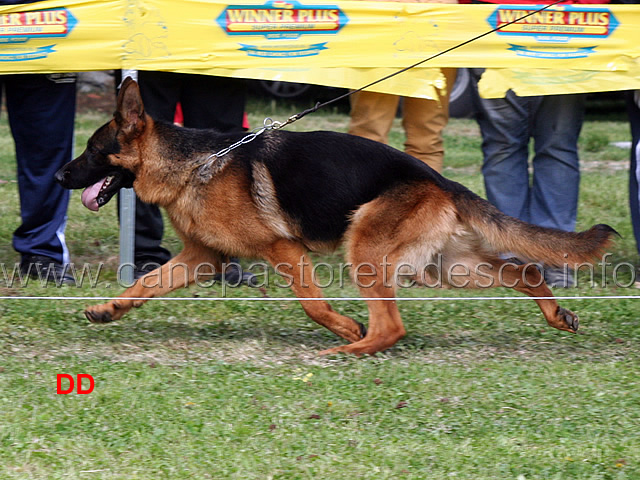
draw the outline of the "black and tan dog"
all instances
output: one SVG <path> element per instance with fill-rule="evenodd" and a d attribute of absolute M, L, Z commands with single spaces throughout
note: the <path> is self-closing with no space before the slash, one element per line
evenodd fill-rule
<path fill-rule="evenodd" d="M 111 322 L 145 301 L 125 298 L 153 298 L 190 283 L 199 263 L 218 264 L 223 255 L 265 259 L 291 280 L 291 286 L 308 316 L 350 343 L 323 352 L 375 353 L 392 346 L 406 333 L 395 301 L 386 300 L 395 296 L 395 278 L 409 270 L 418 279 L 441 274 L 433 269 L 466 274 L 469 286 L 508 286 L 533 297 L 553 297 L 537 269 L 511 263 L 508 269 L 498 255 L 505 252 L 550 266 L 591 262 L 606 249 L 615 230 L 599 224 L 584 232 L 571 233 L 533 226 L 505 215 L 461 185 L 444 178 L 418 160 L 382 144 L 349 135 L 330 132 L 291 132 L 274 129 L 216 159 L 210 167 L 199 168 L 210 155 L 236 142 L 245 134 L 221 134 L 214 131 L 189 129 L 155 121 L 145 113 L 137 84 L 129 78 L 122 87 L 113 119 L 93 133 L 83 154 L 62 168 L 55 177 L 64 187 L 72 189 L 88 187 L 82 201 L 94 210 L 107 203 L 120 187 L 133 187 L 141 200 L 164 207 L 184 244 L 183 251 L 153 275 L 164 280 L 149 288 L 140 280 L 115 300 L 88 308 L 85 313 L 91 322 Z M 326 302 L 308 299 L 322 297 L 321 289 L 311 283 L 312 265 L 300 260 L 309 251 L 330 251 L 343 242 L 353 274 L 366 277 L 357 283 L 370 308 L 368 330 L 353 320 L 334 311 Z M 536 300 L 548 323 L 557 329 L 574 332 L 578 329 L 578 317 L 551 298 Z M 179 282 L 180 275 L 169 281 L 172 265 L 185 264 L 190 277 Z"/>

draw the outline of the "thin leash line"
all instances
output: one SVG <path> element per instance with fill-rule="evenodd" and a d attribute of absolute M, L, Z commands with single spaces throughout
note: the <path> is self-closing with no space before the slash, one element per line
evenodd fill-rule
<path fill-rule="evenodd" d="M 355 94 L 391 78 L 430 61 L 438 57 L 469 44 L 527 18 L 567 0 L 555 0 L 554 2 L 520 17 L 469 39 L 461 43 L 448 48 L 433 55 L 374 81 L 364 86 L 346 93 L 323 103 L 318 103 L 314 106 L 290 117 L 287 121 L 273 128 L 281 128 L 301 118 L 310 113 Z"/>
<path fill-rule="evenodd" d="M 284 122 L 275 121 L 268 117 L 264 119 L 263 125 L 255 129 L 240 140 L 210 155 L 202 161 L 196 163 L 192 171 L 210 167 L 215 160 L 227 154 L 237 148 L 252 141 L 267 130 L 278 130 L 300 119 L 309 114 L 364 90 L 384 81 L 417 67 L 434 59 L 478 40 L 493 33 L 552 7 L 567 0 L 555 0 L 555 1 L 536 10 L 530 12 L 520 17 L 446 49 L 413 64 L 378 79 L 355 90 L 350 91 L 332 99 L 322 103 L 318 102 L 315 106 L 292 115 Z"/>
<path fill-rule="evenodd" d="M 284 297 L 154 297 L 150 298 L 140 297 L 81 296 L 77 297 L 73 296 L 45 296 L 41 297 L 27 296 L 0 296 L 0 300 L 93 300 L 168 301 L 251 301 L 274 302 L 321 301 L 402 301 L 475 301 L 526 300 L 593 300 L 616 299 L 629 299 L 636 300 L 640 299 L 640 295 L 616 295 L 606 296 L 558 296 L 536 297 L 523 296 L 519 297 L 492 296 L 482 297 L 391 297 L 387 298 L 367 297 L 334 297 L 312 298 Z"/>

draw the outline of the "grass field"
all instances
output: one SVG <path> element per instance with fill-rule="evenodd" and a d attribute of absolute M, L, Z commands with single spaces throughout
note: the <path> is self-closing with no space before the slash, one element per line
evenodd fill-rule
<path fill-rule="evenodd" d="M 115 201 L 97 215 L 81 207 L 79 191 L 73 193 L 66 235 L 74 262 L 105 266 L 95 286 L 43 288 L 37 281 L 25 286 L 0 284 L 2 297 L 66 297 L 60 300 L 0 299 L 0 479 L 451 479 L 640 479 L 640 332 L 638 299 L 567 299 L 561 304 L 581 314 L 581 334 L 573 335 L 549 329 L 534 302 L 505 290 L 479 291 L 404 289 L 398 293 L 405 297 L 432 297 L 436 300 L 403 302 L 400 307 L 409 335 L 387 352 L 368 358 L 319 357 L 314 353 L 342 342 L 307 319 L 295 301 L 201 301 L 222 296 L 245 298 L 257 293 L 245 288 L 222 291 L 219 286 L 188 288 L 172 295 L 192 300 L 152 301 L 112 325 L 88 325 L 81 312 L 92 301 L 73 299 L 80 296 L 112 296 L 121 292 L 116 283 L 118 233 Z M 611 263 L 637 263 L 627 204 L 628 151 L 609 144 L 630 139 L 624 115 L 590 116 L 581 135 L 582 178 L 579 229 L 604 221 L 623 235 L 612 250 Z M 474 121 L 456 119 L 446 128 L 446 174 L 482 195 L 480 136 Z M 8 270 L 20 259 L 11 247 L 11 234 L 20 221 L 12 143 L 4 112 L 0 128 L 0 258 Z M 560 296 L 638 295 L 628 270 L 619 269 L 616 287 L 611 266 L 602 276 L 599 269 L 592 280 L 583 274 L 579 288 L 555 291 Z M 349 118 L 338 110 L 308 116 L 290 128 L 302 130 L 328 129 L 345 131 Z M 56 395 L 56 374 L 91 374 L 96 388 L 89 395 Z M 281 121 L 304 107 L 252 101 L 250 123 L 258 126 L 266 115 Z M 107 118 L 102 114 L 83 112 L 77 118 L 78 153 L 90 133 Z M 366 321 L 366 306 L 359 301 L 344 301 L 333 306 L 360 321 Z M 328 287 L 327 297 L 353 297 L 357 289 Z M 437 300 L 446 297 L 482 297 L 488 294 L 509 297 L 505 300 Z M 290 297 L 290 292 L 270 285 L 259 296 Z M 165 244 L 175 253 L 180 249 L 179 240 L 168 227 Z M 402 147 L 402 131 L 396 124 L 391 137 L 394 147 Z M 340 263 L 339 253 L 314 259 Z"/>

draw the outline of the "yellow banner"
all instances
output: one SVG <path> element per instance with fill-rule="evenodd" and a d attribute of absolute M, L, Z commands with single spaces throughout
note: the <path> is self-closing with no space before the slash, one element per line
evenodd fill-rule
<path fill-rule="evenodd" d="M 122 43 L 126 35 L 124 16 L 125 4 L 121 1 L 110 0 L 100 2 L 60 1 L 55 0 L 24 5 L 0 6 L 0 72 L 5 73 L 54 72 L 100 70 L 120 68 L 122 55 Z"/>
<path fill-rule="evenodd" d="M 83 71 L 119 68 L 186 72 L 311 83 L 357 88 L 451 48 L 497 27 L 504 28 L 435 58 L 422 65 L 376 85 L 371 90 L 431 98 L 434 88 L 444 88 L 443 78 L 435 67 L 488 67 L 480 86 L 483 96 L 501 96 L 510 87 L 522 95 L 640 88 L 640 5 L 563 5 L 522 18 L 542 6 L 480 5 L 352 1 L 241 1 L 229 3 L 205 0 L 147 0 L 95 1 L 53 0 L 31 4 L 0 7 L 0 69 L 1 73 Z"/>

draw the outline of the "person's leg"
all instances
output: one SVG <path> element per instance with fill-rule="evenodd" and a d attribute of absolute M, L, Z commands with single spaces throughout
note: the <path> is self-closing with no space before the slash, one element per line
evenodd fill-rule
<path fill-rule="evenodd" d="M 640 160 L 640 91 L 631 91 L 626 93 L 627 107 L 629 118 L 632 137 L 632 141 L 630 159 L 629 184 L 629 203 L 631 214 L 631 221 L 639 257 L 640 255 Z M 640 288 L 640 265 L 636 270 L 636 280 L 635 285 Z"/>
<path fill-rule="evenodd" d="M 441 174 L 443 166 L 444 152 L 442 133 L 449 120 L 449 93 L 455 81 L 456 69 L 446 68 L 441 70 L 447 83 L 445 88 L 441 90 L 438 100 L 431 100 L 408 97 L 404 97 L 403 112 L 403 125 L 406 135 L 405 152 L 419 159 Z"/>
<path fill-rule="evenodd" d="M 184 126 L 192 128 L 213 128 L 222 132 L 238 131 L 243 129 L 243 119 L 246 101 L 246 82 L 242 79 L 231 78 L 202 75 L 189 74 L 182 76 L 181 81 L 182 88 L 180 96 L 180 100 L 184 117 Z"/>
<path fill-rule="evenodd" d="M 388 135 L 398 107 L 399 97 L 395 95 L 384 94 L 375 92 L 361 91 L 353 94 L 350 98 L 351 103 L 350 122 L 348 133 L 383 143 L 388 143 Z"/>
<path fill-rule="evenodd" d="M 519 97 L 509 91 L 504 99 L 482 99 L 477 92 L 477 82 L 480 72 L 474 70 L 474 100 L 477 111 L 476 117 L 483 139 L 482 147 L 484 159 L 482 170 L 488 200 L 503 212 L 507 214 L 525 221 L 529 221 L 529 184 L 528 161 L 528 146 L 530 135 L 530 100 L 525 97 Z"/>
<path fill-rule="evenodd" d="M 576 223 L 580 175 L 577 144 L 584 117 L 584 106 L 585 96 L 581 94 L 557 95 L 542 97 L 534 118 L 533 131 L 535 154 L 533 160 L 533 182 L 530 202 L 531 222 L 537 225 L 556 228 L 566 231 L 573 231 Z"/>
<path fill-rule="evenodd" d="M 577 142 L 583 121 L 585 95 L 576 95 L 542 96 L 534 117 L 533 130 L 535 155 L 533 161 L 533 182 L 530 201 L 531 223 L 567 231 L 573 231 L 576 225 L 580 174 Z M 561 268 L 545 268 L 544 275 L 546 283 L 554 287 L 572 287 L 575 282 L 573 266 L 568 264 Z"/>
<path fill-rule="evenodd" d="M 185 74 L 170 72 L 146 71 L 138 71 L 138 80 L 141 96 L 146 111 L 152 118 L 168 122 L 172 122 L 174 118 L 177 104 L 180 98 L 181 84 L 181 79 Z"/>
<path fill-rule="evenodd" d="M 638 253 L 640 256 L 640 191 L 639 187 L 640 183 L 640 164 L 639 160 L 640 148 L 640 90 L 626 93 L 627 107 L 629 117 L 632 140 L 630 159 L 629 192 L 629 203 L 631 214 L 631 219 Z"/>
<path fill-rule="evenodd" d="M 72 159 L 73 151 L 76 86 L 75 74 L 44 75 L 40 74 L 7 75 L 3 79 L 6 88 L 7 106 L 10 126 L 15 143 L 18 172 L 18 184 L 20 199 L 22 225 L 14 232 L 13 247 L 24 257 L 43 256 L 61 264 L 69 263 L 69 255 L 64 236 L 70 192 L 55 182 L 54 173 Z"/>

